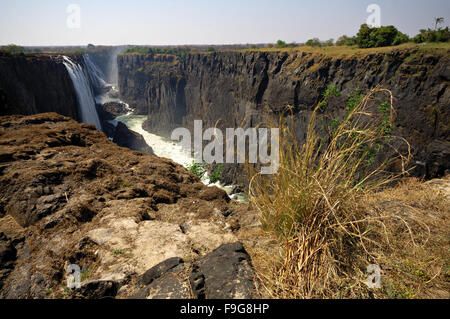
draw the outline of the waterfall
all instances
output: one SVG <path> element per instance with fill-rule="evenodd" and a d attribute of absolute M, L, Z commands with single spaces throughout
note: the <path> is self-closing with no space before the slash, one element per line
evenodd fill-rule
<path fill-rule="evenodd" d="M 105 79 L 104 81 L 105 76 L 103 73 L 98 67 L 91 59 L 88 53 L 82 56 L 86 65 L 91 81 L 92 84 L 96 90 L 100 90 L 104 88 L 106 85 Z"/>
<path fill-rule="evenodd" d="M 74 88 L 75 89 L 79 105 L 81 116 L 81 122 L 87 123 L 95 125 L 98 130 L 102 130 L 101 124 L 97 112 L 92 87 L 88 75 L 79 64 L 75 63 L 66 56 L 63 57 L 64 62 L 63 62 L 72 80 Z"/>

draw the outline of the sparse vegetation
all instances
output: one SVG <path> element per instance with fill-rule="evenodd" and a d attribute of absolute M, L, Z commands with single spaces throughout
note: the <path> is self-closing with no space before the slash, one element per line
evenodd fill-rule
<path fill-rule="evenodd" d="M 325 111 L 328 105 L 328 102 L 331 97 L 337 97 L 341 95 L 341 93 L 337 88 L 335 85 L 328 85 L 326 90 L 322 93 L 322 100 L 319 104 L 319 108 L 321 112 Z"/>
<path fill-rule="evenodd" d="M 70 53 L 79 55 L 83 55 L 87 52 L 84 50 L 79 49 L 71 52 L 67 52 Z"/>
<path fill-rule="evenodd" d="M 220 174 L 224 166 L 224 164 L 220 164 L 213 172 L 211 175 L 209 179 L 210 181 L 210 183 L 216 183 L 218 180 L 219 182 Z"/>
<path fill-rule="evenodd" d="M 305 44 L 305 45 L 314 47 L 318 47 L 322 46 L 322 44 L 320 40 L 321 39 L 315 38 L 308 40 Z"/>
<path fill-rule="evenodd" d="M 154 55 L 159 54 L 167 54 L 174 55 L 178 57 L 180 61 L 184 61 L 186 55 L 189 51 L 189 49 L 184 47 L 157 48 L 142 46 L 132 46 L 134 47 L 130 47 L 124 52 L 127 53 L 131 53 L 152 54 Z"/>
<path fill-rule="evenodd" d="M 190 172 L 195 175 L 201 178 L 203 177 L 206 171 L 206 164 L 205 162 L 199 163 L 197 163 L 193 161 L 192 164 L 187 167 Z"/>
<path fill-rule="evenodd" d="M 429 29 L 421 29 L 418 35 L 416 35 L 413 39 L 413 41 L 417 43 L 432 42 L 449 42 L 450 40 L 450 32 L 449 27 L 441 28 L 437 27 L 441 24 L 444 23 L 444 18 L 435 18 L 435 28 L 434 30 L 427 28 Z"/>
<path fill-rule="evenodd" d="M 135 185 L 135 184 L 126 180 L 124 181 L 122 181 L 121 185 L 120 185 L 122 189 L 132 187 L 136 186 Z"/>
<path fill-rule="evenodd" d="M 2 46 L 0 50 L 0 51 L 4 53 L 13 54 L 11 55 L 16 55 L 24 53 L 24 48 L 20 46 L 13 44 L 8 44 L 10 45 Z"/>
<path fill-rule="evenodd" d="M 122 256 L 126 258 L 132 258 L 133 255 L 132 254 L 121 249 L 114 249 L 113 252 L 114 255 L 117 256 Z"/>
<path fill-rule="evenodd" d="M 356 41 L 356 37 L 349 37 L 345 35 L 342 36 L 337 39 L 336 44 L 338 46 L 344 46 L 344 45 L 348 46 L 352 46 L 357 44 Z"/>
<path fill-rule="evenodd" d="M 80 277 L 80 281 L 82 282 L 85 281 L 90 278 L 94 271 L 95 270 L 93 266 L 89 266 L 87 267 L 81 271 Z"/>

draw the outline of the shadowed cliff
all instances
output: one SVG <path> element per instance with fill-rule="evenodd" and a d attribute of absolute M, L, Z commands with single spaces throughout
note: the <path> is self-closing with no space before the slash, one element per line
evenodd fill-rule
<path fill-rule="evenodd" d="M 414 174 L 427 177 L 442 176 L 449 167 L 450 157 L 449 132 L 449 112 L 450 92 L 448 85 L 450 78 L 450 67 L 448 49 L 432 49 L 415 46 L 410 48 L 389 48 L 381 50 L 361 50 L 339 54 L 328 54 L 324 52 L 304 52 L 300 50 L 272 51 L 234 51 L 197 54 L 188 54 L 183 62 L 171 55 L 129 54 L 119 56 L 119 83 L 122 96 L 136 105 L 141 113 L 147 113 L 149 117 L 145 127 L 149 131 L 168 136 L 175 127 L 183 126 L 192 129 L 194 119 L 202 119 L 204 127 L 213 127 L 220 118 L 219 128 L 253 126 L 260 122 L 265 114 L 278 114 L 287 104 L 293 107 L 296 129 L 300 140 L 304 137 L 307 121 L 312 110 L 322 98 L 324 92 L 329 85 L 334 85 L 346 98 L 358 88 L 364 93 L 377 86 L 389 89 L 393 92 L 396 116 L 393 134 L 404 137 L 411 143 L 414 163 L 417 167 Z M 345 111 L 345 102 L 344 98 L 332 100 L 324 114 L 330 116 L 336 113 Z"/>

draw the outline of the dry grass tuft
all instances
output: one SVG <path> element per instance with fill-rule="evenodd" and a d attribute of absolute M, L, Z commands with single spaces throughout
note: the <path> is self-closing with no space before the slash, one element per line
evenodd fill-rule
<path fill-rule="evenodd" d="M 450 298 L 450 229 L 449 214 L 450 178 L 425 183 L 415 178 L 404 179 L 396 186 L 366 197 L 361 205 L 367 211 L 367 215 L 385 221 L 374 226 L 369 235 L 376 244 L 370 247 L 372 262 L 382 266 L 382 288 L 374 292 L 375 297 L 384 298 Z M 442 184 L 447 187 L 442 189 L 434 184 Z"/>
<path fill-rule="evenodd" d="M 391 92 L 383 89 L 374 89 L 352 108 L 327 137 L 317 127 L 320 104 L 315 109 L 310 120 L 304 145 L 298 145 L 295 133 L 285 117 L 280 117 L 280 167 L 277 173 L 269 177 L 257 174 L 253 166 L 248 167 L 252 177 L 249 186 L 250 203 L 259 213 L 263 229 L 268 237 L 276 240 L 277 245 L 255 248 L 253 255 L 259 274 L 263 296 L 271 298 L 321 298 L 370 297 L 374 294 L 366 288 L 366 265 L 382 260 L 385 240 L 382 233 L 390 233 L 390 219 L 400 220 L 400 224 L 409 229 L 408 222 L 401 218 L 379 214 L 368 214 L 367 205 L 375 192 L 391 183 L 403 173 L 410 154 L 402 154 L 398 151 L 399 139 L 389 136 L 387 128 L 394 115 Z M 388 111 L 390 121 L 386 121 L 386 102 L 383 107 L 384 115 L 377 103 L 377 95 L 387 96 L 390 103 Z M 384 169 L 395 161 L 403 171 L 397 175 L 390 174 Z M 381 149 L 390 147 L 392 156 L 386 159 L 379 158 Z"/>

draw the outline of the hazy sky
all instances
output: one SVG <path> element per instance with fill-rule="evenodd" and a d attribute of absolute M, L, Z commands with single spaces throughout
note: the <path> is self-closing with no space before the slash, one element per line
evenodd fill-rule
<path fill-rule="evenodd" d="M 396 25 L 401 31 L 410 35 L 415 35 L 421 27 L 434 27 L 434 17 L 444 17 L 446 26 L 450 21 L 450 0 L 258 0 L 166 0 L 162 1 L 148 0 L 128 0 L 124 1 L 102 0 L 32 0 L 0 0 L 0 44 L 43 45 L 128 44 L 208 44 L 263 43 L 274 42 L 279 39 L 289 42 L 304 42 L 311 37 L 318 37 L 323 40 L 331 38 L 337 39 L 341 34 L 354 35 L 361 24 L 365 22 L 369 15 L 366 11 L 368 4 L 378 4 L 381 9 L 381 25 Z M 67 22 L 70 15 L 67 11 L 69 4 L 76 4 L 80 9 L 80 28 L 69 28 Z"/>

